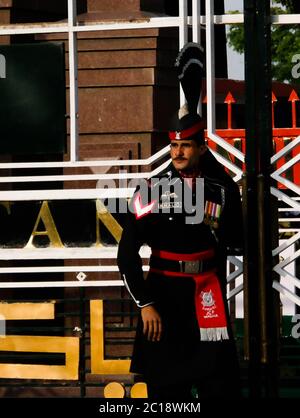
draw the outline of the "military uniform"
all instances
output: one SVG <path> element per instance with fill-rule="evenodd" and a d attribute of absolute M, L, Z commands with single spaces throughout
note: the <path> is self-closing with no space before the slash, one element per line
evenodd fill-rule
<path fill-rule="evenodd" d="M 204 70 L 204 52 L 200 45 L 188 42 L 179 53 L 175 65 L 187 103 L 175 113 L 170 123 L 169 137 L 171 141 L 172 163 L 157 181 L 149 181 L 146 192 L 137 189 L 131 201 L 131 207 L 119 246 L 118 263 L 125 285 L 137 304 L 141 308 L 152 304 L 160 316 L 162 324 L 162 333 L 159 341 L 148 341 L 143 332 L 142 318 L 138 323 L 131 365 L 131 372 L 142 374 L 148 385 L 150 398 L 171 397 L 181 398 L 190 396 L 192 385 L 196 386 L 200 398 L 219 397 L 226 398 L 238 396 L 238 362 L 227 309 L 225 268 L 227 254 L 241 254 L 242 240 L 242 220 L 240 198 L 238 187 L 204 145 L 204 121 L 197 111 Z M 185 201 L 186 196 L 182 191 L 188 184 L 190 188 L 190 201 L 195 204 L 195 211 L 200 204 L 204 209 L 204 218 L 192 219 Z M 150 268 L 145 281 L 139 250 L 144 243 L 151 247 Z M 204 179 L 204 192 L 197 186 L 197 177 Z M 164 178 L 170 186 L 170 190 L 164 191 L 160 184 Z M 156 312 L 150 310 L 149 321 L 158 319 Z"/>
<path fill-rule="evenodd" d="M 242 219 L 240 197 L 238 187 L 208 150 L 201 158 L 199 166 L 200 175 L 204 180 L 204 217 L 201 223 L 187 223 L 183 204 L 181 213 L 176 213 L 175 207 L 179 208 L 175 193 L 158 193 L 158 202 L 150 202 L 156 184 L 149 182 L 149 196 L 141 198 L 138 188 L 131 201 L 132 211 L 128 215 L 119 246 L 118 257 L 118 265 L 127 289 L 139 307 L 153 304 L 161 316 L 163 329 L 161 341 L 156 342 L 147 341 L 143 333 L 141 317 L 138 323 L 131 365 L 131 372 L 142 374 L 147 383 L 156 387 L 188 387 L 194 384 L 199 388 L 199 397 L 219 396 L 223 397 L 236 396 L 238 392 L 238 362 L 229 321 L 225 292 L 226 288 L 225 268 L 227 255 L 242 254 Z M 207 313 L 216 300 L 215 294 L 220 290 L 218 305 L 223 305 L 215 316 L 225 316 L 225 325 L 220 328 L 218 324 L 209 329 L 225 329 L 225 333 L 209 335 L 199 331 L 199 309 L 204 308 Z M 150 270 L 145 280 L 139 250 L 144 243 L 151 247 Z M 171 183 L 177 180 L 183 187 L 185 180 L 172 164 L 159 176 L 166 179 Z M 169 213 L 163 213 L 162 208 L 169 207 Z M 197 193 L 197 187 L 192 193 Z"/>

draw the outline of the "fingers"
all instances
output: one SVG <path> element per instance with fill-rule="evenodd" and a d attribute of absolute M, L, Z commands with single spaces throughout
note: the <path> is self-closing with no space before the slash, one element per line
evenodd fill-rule
<path fill-rule="evenodd" d="M 148 327 L 149 322 L 148 320 L 144 320 L 143 318 L 143 333 L 146 337 L 148 336 L 148 332 L 149 326 Z"/>
<path fill-rule="evenodd" d="M 162 324 L 160 319 L 157 319 L 154 326 L 153 330 L 152 341 L 160 341 L 162 332 Z"/>
<path fill-rule="evenodd" d="M 162 331 L 162 323 L 160 315 L 155 308 L 151 305 L 145 307 L 143 307 L 141 311 L 142 320 L 143 322 L 143 332 L 148 341 L 151 341 L 155 342 L 160 340 L 161 339 Z"/>
<path fill-rule="evenodd" d="M 157 318 L 145 321 L 144 320 L 143 332 L 146 337 L 148 340 L 153 342 L 160 341 L 162 333 L 162 324 L 160 318 Z"/>

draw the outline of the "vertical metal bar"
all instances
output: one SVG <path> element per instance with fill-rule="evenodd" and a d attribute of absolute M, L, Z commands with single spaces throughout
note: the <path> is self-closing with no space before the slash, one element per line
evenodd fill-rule
<path fill-rule="evenodd" d="M 80 327 L 81 331 L 80 342 L 80 362 L 79 369 L 80 389 L 80 397 L 84 398 L 86 395 L 86 370 L 85 363 L 86 349 L 85 345 L 86 339 L 86 319 L 85 296 L 85 288 L 79 288 L 80 302 L 80 306 L 79 310 L 80 316 Z"/>
<path fill-rule="evenodd" d="M 250 320 L 249 311 L 249 300 L 250 302 L 249 293 L 249 281 L 250 279 L 249 274 L 248 257 L 244 255 L 243 260 L 243 273 L 244 307 L 244 339 L 243 343 L 244 347 L 244 358 L 248 363 L 250 359 L 250 339 L 249 335 L 250 327 L 249 318 Z M 245 172 L 242 179 L 243 183 L 242 191 L 243 211 L 243 228 L 245 232 L 247 231 L 248 211 L 249 206 L 248 197 L 249 196 L 248 189 L 248 177 Z M 248 254 L 247 247 L 247 240 L 245 240 L 245 254 Z"/>
<path fill-rule="evenodd" d="M 69 93 L 70 107 L 70 161 L 76 161 L 78 158 L 78 70 L 77 47 L 77 35 L 73 28 L 77 23 L 77 15 L 76 0 L 68 0 L 68 24 L 69 30 L 68 34 L 69 54 L 69 81 L 70 89 Z"/>
<path fill-rule="evenodd" d="M 215 122 L 215 56 L 214 33 L 214 0 L 206 0 L 206 61 L 207 73 L 206 77 L 207 87 L 207 126 L 208 136 L 215 132 L 216 123 Z"/>
<path fill-rule="evenodd" d="M 201 28 L 200 24 L 201 6 L 201 0 L 193 0 L 192 5 L 192 38 L 193 42 L 195 42 L 201 44 Z"/>
<path fill-rule="evenodd" d="M 179 0 L 179 15 L 180 19 L 179 30 L 179 49 L 182 49 L 185 44 L 186 44 L 188 40 L 188 36 L 187 15 L 187 0 Z M 185 98 L 184 93 L 181 86 L 180 87 L 180 106 L 182 106 L 185 102 Z"/>
<path fill-rule="evenodd" d="M 279 345 L 278 336 L 279 300 L 278 296 L 274 291 L 272 285 L 274 279 L 272 249 L 278 232 L 274 228 L 276 217 L 273 211 L 274 204 L 271 195 L 271 176 L 273 169 L 271 163 L 271 159 L 273 152 L 272 123 L 272 88 L 271 65 L 271 33 L 270 0 L 257 0 L 257 6 L 256 18 L 257 22 L 257 50 L 259 63 L 257 67 L 257 110 L 259 154 L 258 192 L 261 188 L 262 198 L 258 200 L 258 206 L 263 218 L 259 217 L 258 230 L 262 232 L 258 237 L 258 248 L 263 257 L 259 267 L 261 331 L 261 359 L 264 381 L 264 396 L 268 398 L 278 397 L 278 357 Z"/>
<path fill-rule="evenodd" d="M 201 0 L 193 0 L 192 5 L 192 38 L 193 42 L 200 44 L 201 44 L 201 27 L 200 23 L 201 7 Z M 202 92 L 199 99 L 198 108 L 198 112 L 201 116 L 202 114 Z"/>
<path fill-rule="evenodd" d="M 232 128 L 232 104 L 233 103 L 229 102 L 227 104 L 227 125 L 228 123 L 227 129 L 231 130 Z"/>
<path fill-rule="evenodd" d="M 264 276 L 265 274 L 265 256 L 264 252 L 265 248 L 265 241 L 267 237 L 265 237 L 265 212 L 264 197 L 265 179 L 263 174 L 259 174 L 257 178 L 257 198 L 258 202 L 257 211 L 258 235 L 258 275 L 259 279 L 258 286 L 258 291 L 260 302 L 260 304 L 265 304 L 267 290 Z M 268 343 L 267 328 L 267 319 L 265 306 L 261 306 L 260 313 L 260 320 L 259 324 L 260 332 L 260 346 L 261 344 L 260 355 L 261 363 L 265 365 L 268 361 L 268 352 L 267 347 Z"/>
<path fill-rule="evenodd" d="M 245 0 L 244 6 L 245 38 L 245 74 L 246 96 L 246 145 L 247 209 L 245 263 L 244 267 L 246 274 L 245 289 L 247 312 L 245 324 L 249 338 L 247 344 L 249 359 L 249 382 L 250 398 L 276 397 L 277 354 L 276 325 L 274 318 L 278 316 L 275 311 L 278 307 L 272 288 L 272 246 L 273 240 L 270 184 L 272 145 L 272 108 L 271 101 L 272 97 L 270 63 L 270 0 Z"/>
<path fill-rule="evenodd" d="M 259 263 L 258 267 L 259 277 L 260 301 L 261 344 L 261 362 L 264 366 L 265 384 L 265 388 L 266 394 L 272 391 L 270 378 L 271 368 L 276 367 L 272 360 L 274 356 L 270 349 L 274 342 L 274 314 L 272 282 L 272 231 L 271 222 L 269 222 L 271 211 L 271 175 L 272 171 L 271 158 L 273 151 L 272 124 L 272 93 L 271 70 L 271 34 L 270 11 L 270 2 L 266 0 L 262 1 L 257 1 L 256 9 L 257 31 L 257 52 L 259 61 L 257 67 L 257 109 L 259 109 L 257 117 L 258 155 L 258 160 L 257 187 L 258 193 L 257 197 L 258 203 L 258 259 Z"/>
<path fill-rule="evenodd" d="M 257 211 L 257 188 L 256 179 L 258 163 L 257 158 L 258 141 L 257 134 L 257 102 L 256 94 L 257 74 L 256 68 L 257 50 L 256 40 L 253 37 L 257 29 L 256 18 L 256 0 L 245 0 L 244 5 L 245 58 L 245 65 L 246 117 L 246 160 L 247 208 L 247 213 L 245 229 L 245 255 L 244 270 L 246 279 L 244 283 L 245 297 L 245 327 L 248 340 L 245 344 L 247 348 L 249 394 L 250 398 L 260 398 L 262 390 L 259 343 L 260 339 L 260 334 L 258 325 L 260 320 L 258 312 L 259 299 L 258 294 L 259 280 L 258 282 L 257 244 L 258 228 L 256 219 Z"/>
<path fill-rule="evenodd" d="M 180 19 L 179 32 L 179 49 L 180 49 L 184 46 L 188 39 L 188 35 L 187 18 L 187 0 L 179 0 L 179 15 Z"/>

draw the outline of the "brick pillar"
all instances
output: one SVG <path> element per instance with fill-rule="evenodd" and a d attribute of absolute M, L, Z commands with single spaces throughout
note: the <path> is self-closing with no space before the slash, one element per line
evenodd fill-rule
<path fill-rule="evenodd" d="M 88 12 L 111 12 L 115 11 L 119 12 L 122 11 L 132 12 L 136 11 L 140 11 L 140 0 L 87 0 L 87 6 Z"/>
<path fill-rule="evenodd" d="M 146 158 L 169 142 L 166 133 L 171 115 L 178 107 L 178 87 L 173 65 L 178 51 L 178 43 L 175 29 L 141 29 L 139 30 L 118 30 L 95 32 L 84 32 L 78 34 L 79 129 L 80 135 L 80 143 L 79 152 L 80 158 L 121 158 L 126 159 Z M 63 40 L 67 44 L 65 34 L 47 34 L 36 36 L 40 40 L 58 41 Z M 95 16 L 104 18 L 105 14 L 96 12 L 80 15 L 80 21 L 91 22 Z M 68 71 L 66 77 L 68 83 Z"/>
<path fill-rule="evenodd" d="M 166 0 L 87 0 L 87 6 L 88 12 L 117 12 L 124 11 L 131 12 L 142 11 L 161 12 L 165 12 L 165 6 Z"/>

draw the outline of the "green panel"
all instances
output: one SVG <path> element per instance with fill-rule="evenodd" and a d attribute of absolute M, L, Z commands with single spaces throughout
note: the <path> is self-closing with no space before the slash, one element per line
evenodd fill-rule
<path fill-rule="evenodd" d="M 39 43 L 37 44 L 21 44 L 0 46 L 0 54 L 5 57 L 6 74 L 5 78 L 0 78 L 0 153 L 17 154 L 34 154 L 61 153 L 65 152 L 66 132 L 66 113 L 64 43 Z M 3 75 L 3 57 L 1 74 Z"/>

